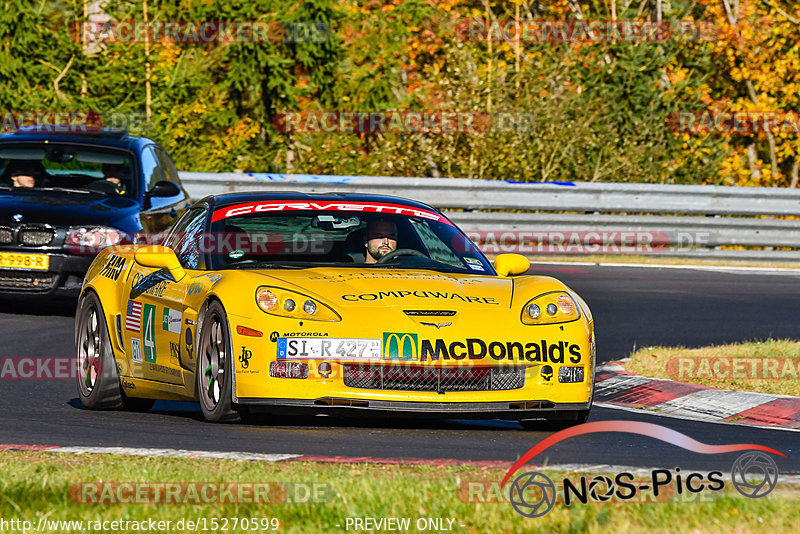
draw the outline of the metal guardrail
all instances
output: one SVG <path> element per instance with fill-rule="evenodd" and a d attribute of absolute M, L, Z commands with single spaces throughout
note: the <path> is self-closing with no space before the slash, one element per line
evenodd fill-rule
<path fill-rule="evenodd" d="M 263 191 L 297 191 L 309 193 L 340 192 L 378 193 L 416 199 L 443 210 L 487 252 L 519 252 L 531 254 L 609 253 L 614 254 L 637 253 L 680 256 L 779 261 L 800 261 L 800 220 L 777 218 L 800 216 L 800 189 L 713 186 L 606 183 L 539 183 L 450 178 L 363 177 L 341 176 L 181 172 L 181 179 L 193 198 L 228 192 Z"/>

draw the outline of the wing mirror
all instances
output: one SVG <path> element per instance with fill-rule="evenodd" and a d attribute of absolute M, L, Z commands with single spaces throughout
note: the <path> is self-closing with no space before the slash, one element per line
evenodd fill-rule
<path fill-rule="evenodd" d="M 160 180 L 146 194 L 146 196 L 151 198 L 156 197 L 171 197 L 179 195 L 181 192 L 180 188 L 175 183 L 164 180 Z"/>
<path fill-rule="evenodd" d="M 501 254 L 496 257 L 493 264 L 496 271 L 500 276 L 505 277 L 521 274 L 523 274 L 530 269 L 530 261 L 524 256 L 517 254 L 505 253 L 507 254 Z"/>
<path fill-rule="evenodd" d="M 170 248 L 158 245 L 140 246 L 135 251 L 135 261 L 139 264 L 145 267 L 157 269 L 166 269 L 177 283 L 187 274 L 180 264 L 179 260 L 174 251 Z"/>

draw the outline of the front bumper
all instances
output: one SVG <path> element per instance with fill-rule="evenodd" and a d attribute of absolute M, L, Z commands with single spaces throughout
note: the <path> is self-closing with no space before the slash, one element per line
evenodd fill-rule
<path fill-rule="evenodd" d="M 407 415 L 417 417 L 423 416 L 436 417 L 482 419 L 503 419 L 516 420 L 541 418 L 551 420 L 576 420 L 578 412 L 590 409 L 592 403 L 554 403 L 547 401 L 534 401 L 524 400 L 504 402 L 419 402 L 368 400 L 353 398 L 339 398 L 323 397 L 312 400 L 288 399 L 238 398 L 238 404 L 257 412 L 282 414 L 355 413 L 367 413 L 371 415 L 389 414 L 397 416 Z"/>
<path fill-rule="evenodd" d="M 340 308 L 341 322 L 306 321 L 262 316 L 250 317 L 229 313 L 234 369 L 233 402 L 259 411 L 344 412 L 444 417 L 527 419 L 577 418 L 578 412 L 589 409 L 593 394 L 595 347 L 592 324 L 584 318 L 566 323 L 529 326 L 520 323 L 517 311 L 462 310 L 447 319 L 448 325 L 440 328 L 406 315 L 400 308 L 390 306 L 370 309 Z M 350 349 L 339 351 L 344 341 L 352 339 L 368 341 L 361 360 L 348 355 Z M 237 332 L 239 325 L 263 333 L 253 337 Z M 329 352 L 310 348 L 322 344 L 323 340 L 329 340 Z M 580 368 L 580 377 L 561 372 Z M 286 339 L 296 339 L 294 352 Z"/>
<path fill-rule="evenodd" d="M 7 297 L 17 297 L 26 298 L 36 296 L 78 297 L 84 276 L 95 256 L 80 256 L 65 254 L 54 254 L 48 253 L 49 265 L 47 271 L 16 269 L 0 269 L 0 295 Z M 19 253 L 43 253 L 37 250 L 24 251 L 7 249 L 1 251 Z"/>

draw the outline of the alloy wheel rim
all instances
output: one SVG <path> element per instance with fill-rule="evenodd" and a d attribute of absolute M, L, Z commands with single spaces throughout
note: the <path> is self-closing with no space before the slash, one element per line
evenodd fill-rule
<path fill-rule="evenodd" d="M 79 346 L 79 370 L 80 374 L 79 381 L 83 395 L 89 396 L 94 389 L 102 367 L 101 345 L 98 316 L 97 311 L 94 306 L 90 306 L 89 311 L 82 326 L 81 333 L 81 338 Z"/>
<path fill-rule="evenodd" d="M 204 337 L 202 349 L 203 359 L 203 378 L 202 382 L 204 403 L 211 408 L 216 407 L 221 399 L 227 361 L 224 336 L 220 319 L 215 313 L 210 319 L 211 323 Z"/>

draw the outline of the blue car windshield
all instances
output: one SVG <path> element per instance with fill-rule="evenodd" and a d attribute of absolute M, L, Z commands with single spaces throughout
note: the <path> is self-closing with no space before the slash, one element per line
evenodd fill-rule
<path fill-rule="evenodd" d="M 0 186 L 17 192 L 46 191 L 54 190 L 90 194 L 135 196 L 132 159 L 129 153 L 118 150 L 57 143 L 19 145 L 0 145 Z"/>

